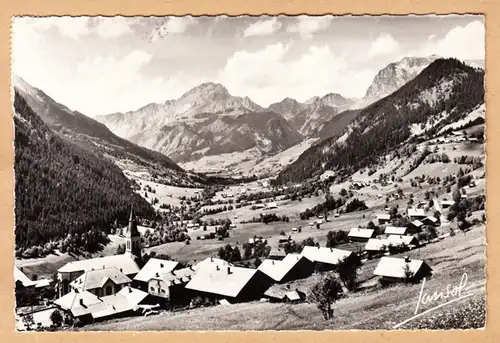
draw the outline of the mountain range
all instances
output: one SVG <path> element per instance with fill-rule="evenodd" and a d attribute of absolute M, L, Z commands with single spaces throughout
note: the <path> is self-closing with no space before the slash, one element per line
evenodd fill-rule
<path fill-rule="evenodd" d="M 276 183 L 299 182 L 311 177 L 319 175 L 326 170 L 340 171 L 347 176 L 360 169 L 378 163 L 380 156 L 417 136 L 431 136 L 447 125 L 463 119 L 470 113 L 484 104 L 484 70 L 472 67 L 455 59 L 436 59 L 413 79 L 391 94 L 362 109 L 344 113 L 351 113 L 351 121 L 344 124 L 342 131 L 337 125 L 335 134 L 321 141 L 302 153 L 296 161 L 281 171 L 276 180 Z"/>

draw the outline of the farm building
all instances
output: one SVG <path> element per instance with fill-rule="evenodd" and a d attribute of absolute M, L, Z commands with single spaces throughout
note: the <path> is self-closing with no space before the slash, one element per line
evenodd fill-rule
<path fill-rule="evenodd" d="M 416 247 L 420 244 L 419 243 L 415 236 L 407 235 L 389 235 L 387 239 L 390 244 L 398 246 L 399 245 L 405 245 L 411 247 Z"/>
<path fill-rule="evenodd" d="M 194 296 L 200 296 L 216 300 L 225 299 L 232 303 L 257 300 L 261 298 L 264 293 L 273 283 L 273 279 L 259 270 L 254 269 L 230 266 L 221 267 L 218 265 L 208 265 L 199 269 L 186 286 L 186 289 L 191 290 Z"/>
<path fill-rule="evenodd" d="M 151 278 L 158 274 L 162 274 L 169 273 L 173 270 L 179 268 L 179 263 L 175 261 L 172 261 L 154 258 L 150 258 L 137 275 L 133 278 L 134 286 L 142 290 L 147 292 L 149 288 L 148 283 Z"/>
<path fill-rule="evenodd" d="M 319 247 L 305 246 L 302 251 L 301 254 L 306 257 L 310 260 L 314 262 L 317 269 L 324 270 L 333 270 L 343 259 L 347 259 L 349 263 L 353 263 L 358 264 L 360 261 L 359 257 L 353 251 L 344 250 L 333 248 Z"/>
<path fill-rule="evenodd" d="M 408 258 L 402 258 L 383 256 L 380 260 L 374 272 L 374 275 L 379 276 L 382 282 L 387 283 L 398 282 L 406 280 L 408 278 L 413 282 L 418 282 L 423 278 L 431 275 L 432 271 L 431 267 L 428 264 L 421 260 L 411 260 Z"/>
<path fill-rule="evenodd" d="M 288 254 L 283 260 L 275 261 L 277 260 L 267 259 L 262 262 L 257 269 L 269 276 L 277 283 L 283 283 L 308 277 L 314 272 L 314 262 L 302 255 L 298 254 Z"/>
<path fill-rule="evenodd" d="M 426 216 L 424 209 L 420 208 L 410 208 L 407 210 L 407 214 L 409 218 L 411 221 L 416 220 L 421 220 L 425 218 Z"/>
<path fill-rule="evenodd" d="M 374 238 L 375 236 L 375 230 L 371 229 L 352 228 L 349 233 L 348 236 L 350 241 L 365 242 L 367 242 L 370 238 Z"/>
<path fill-rule="evenodd" d="M 427 217 L 421 220 L 421 221 L 424 225 L 437 226 L 439 225 L 439 219 L 433 216 L 427 216 Z"/>
<path fill-rule="evenodd" d="M 186 268 L 179 269 L 168 271 L 170 272 L 157 273 L 151 277 L 148 283 L 148 293 L 152 295 L 163 299 L 172 307 L 176 305 L 187 305 L 191 299 L 191 292 L 187 291 L 185 287 L 187 283 L 191 280 L 196 271 L 193 267 L 188 267 Z"/>
<path fill-rule="evenodd" d="M 391 216 L 388 214 L 384 213 L 375 214 L 378 221 L 379 225 L 382 225 L 387 223 L 390 222 Z"/>
<path fill-rule="evenodd" d="M 407 228 L 405 227 L 397 227 L 389 226 L 385 228 L 384 233 L 387 235 L 405 235 L 407 232 Z"/>
<path fill-rule="evenodd" d="M 118 293 L 122 288 L 131 286 L 132 280 L 115 267 L 102 269 L 87 271 L 70 283 L 70 289 L 80 292 L 87 291 L 100 297 L 111 295 Z"/>
<path fill-rule="evenodd" d="M 277 247 L 273 247 L 267 257 L 267 259 L 280 260 L 284 259 L 286 255 L 286 252 L 282 249 Z"/>
<path fill-rule="evenodd" d="M 297 303 L 302 301 L 306 299 L 306 294 L 298 289 L 292 290 L 291 289 L 290 285 L 286 285 L 274 284 L 264 293 L 264 298 L 269 300 L 271 302 L 280 302 Z"/>
<path fill-rule="evenodd" d="M 52 282 L 52 280 L 47 279 L 43 279 L 31 280 L 22 270 L 22 268 L 14 267 L 14 276 L 15 284 L 17 289 L 24 288 L 40 288 L 49 287 Z"/>
<path fill-rule="evenodd" d="M 365 246 L 365 251 L 367 251 L 371 256 L 375 256 L 379 255 L 384 254 L 386 250 L 390 243 L 387 239 L 381 239 L 371 238 L 373 239 L 369 239 Z"/>
<path fill-rule="evenodd" d="M 270 202 L 266 204 L 266 208 L 269 209 L 274 209 L 278 208 L 278 206 L 276 202 Z"/>

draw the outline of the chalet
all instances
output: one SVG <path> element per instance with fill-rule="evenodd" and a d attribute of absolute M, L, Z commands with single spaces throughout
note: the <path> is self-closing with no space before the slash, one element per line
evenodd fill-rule
<path fill-rule="evenodd" d="M 427 217 L 421 220 L 421 221 L 424 225 L 437 226 L 439 225 L 439 219 L 433 216 L 427 216 Z"/>
<path fill-rule="evenodd" d="M 384 231 L 385 234 L 388 235 L 405 235 L 407 232 L 407 228 L 405 227 L 399 227 L 387 226 Z"/>
<path fill-rule="evenodd" d="M 191 265 L 190 267 L 179 269 L 169 271 L 171 272 L 157 273 L 152 276 L 148 282 L 148 293 L 154 296 L 164 299 L 166 304 L 168 302 L 171 307 L 175 305 L 185 305 L 189 304 L 191 297 L 190 292 L 186 290 L 185 286 L 192 278 L 196 271 Z"/>
<path fill-rule="evenodd" d="M 369 255 L 370 256 L 376 256 L 384 254 L 386 250 L 390 243 L 387 239 L 381 239 L 371 238 L 373 239 L 369 239 L 365 246 L 365 250 Z"/>
<path fill-rule="evenodd" d="M 285 243 L 291 241 L 291 236 L 281 235 L 280 235 L 278 239 L 278 242 L 281 243 Z"/>
<path fill-rule="evenodd" d="M 350 241 L 365 242 L 367 242 L 370 238 L 374 238 L 376 233 L 375 234 L 375 230 L 371 229 L 352 228 L 349 233 L 348 236 Z"/>
<path fill-rule="evenodd" d="M 276 247 L 272 247 L 269 254 L 267 257 L 267 259 L 277 260 L 281 260 L 285 258 L 286 254 L 286 253 L 283 249 Z"/>
<path fill-rule="evenodd" d="M 199 269 L 186 286 L 186 289 L 191 290 L 193 294 L 215 300 L 225 299 L 231 303 L 247 301 L 259 300 L 265 292 L 273 283 L 273 279 L 259 270 L 254 269 L 230 266 L 221 267 L 218 265 L 209 265 Z"/>
<path fill-rule="evenodd" d="M 355 253 L 351 251 L 334 248 L 321 247 L 305 246 L 300 254 L 314 262 L 317 269 L 324 270 L 331 270 L 335 269 L 342 260 L 347 259 L 349 263 L 353 263 L 357 264 L 360 262 L 358 257 Z"/>
<path fill-rule="evenodd" d="M 166 260 L 154 258 L 150 258 L 148 261 L 134 278 L 133 277 L 134 286 L 146 292 L 149 290 L 148 283 L 154 275 L 161 274 L 169 273 L 174 270 L 180 267 L 179 263 L 175 261 Z"/>
<path fill-rule="evenodd" d="M 387 239 L 388 242 L 392 245 L 398 246 L 403 245 L 405 245 L 411 248 L 413 247 L 417 247 L 419 244 L 418 240 L 414 236 L 408 235 L 389 235 Z"/>
<path fill-rule="evenodd" d="M 46 279 L 42 279 L 32 280 L 23 272 L 22 268 L 14 267 L 14 277 L 16 288 L 42 288 L 51 286 L 52 280 Z"/>
<path fill-rule="evenodd" d="M 195 270 L 196 271 L 200 270 L 204 268 L 210 268 L 210 266 L 217 266 L 221 267 L 232 266 L 232 264 L 222 259 L 214 257 L 207 257 L 207 258 L 200 262 L 196 264 L 192 265 L 192 266 Z"/>
<path fill-rule="evenodd" d="M 425 218 L 426 216 L 424 209 L 420 208 L 410 208 L 407 210 L 407 214 L 409 218 L 411 221 L 416 220 L 421 220 Z"/>
<path fill-rule="evenodd" d="M 391 218 L 390 214 L 382 213 L 378 213 L 380 214 L 376 214 L 376 217 L 378 221 L 379 225 L 382 225 L 387 223 L 390 222 Z"/>
<path fill-rule="evenodd" d="M 408 232 L 406 233 L 414 233 L 419 232 L 421 231 L 423 226 L 424 226 L 423 222 L 422 222 L 419 220 L 415 220 L 411 222 L 408 227 Z"/>
<path fill-rule="evenodd" d="M 100 297 L 111 295 L 118 293 L 122 288 L 131 286 L 132 280 L 115 267 L 108 268 L 97 270 L 93 270 L 87 271 L 70 283 L 70 289 L 81 292 L 87 291 Z"/>
<path fill-rule="evenodd" d="M 445 209 L 453 205 L 454 205 L 455 202 L 452 200 L 441 200 L 441 206 L 444 210 Z"/>
<path fill-rule="evenodd" d="M 275 261 L 277 260 L 267 259 L 262 262 L 257 269 L 272 278 L 276 283 L 283 283 L 308 277 L 314 272 L 314 263 L 305 256 L 298 254 L 287 254 L 283 260 Z"/>
<path fill-rule="evenodd" d="M 73 290 L 56 300 L 54 304 L 62 310 L 81 320 L 84 323 L 89 323 L 100 320 L 131 314 L 136 311 L 139 305 L 148 297 L 147 293 L 130 287 L 126 287 L 116 294 L 102 297 L 97 296 L 91 292 L 85 291 L 81 292 L 77 290 Z"/>
<path fill-rule="evenodd" d="M 374 275 L 379 276 L 382 282 L 388 283 L 404 281 L 408 279 L 413 282 L 418 282 L 423 278 L 431 275 L 432 271 L 428 264 L 421 260 L 411 260 L 408 258 L 402 258 L 383 256 L 380 260 L 374 272 Z"/>
<path fill-rule="evenodd" d="M 278 206 L 276 202 L 270 202 L 266 204 L 266 208 L 269 209 L 274 209 L 278 208 Z"/>
<path fill-rule="evenodd" d="M 57 278 L 60 284 L 59 289 L 59 295 L 62 296 L 70 291 L 69 284 L 86 272 L 94 270 L 99 270 L 114 267 L 129 278 L 132 279 L 136 276 L 140 269 L 136 261 L 141 254 L 141 236 L 138 230 L 135 218 L 131 210 L 129 221 L 129 227 L 126 234 L 126 250 L 125 254 L 115 255 L 83 260 L 74 261 L 66 264 L 58 270 Z"/>
<path fill-rule="evenodd" d="M 285 302 L 295 304 L 295 303 L 299 303 L 305 300 L 306 298 L 306 294 L 296 289 L 296 290 L 285 293 Z"/>

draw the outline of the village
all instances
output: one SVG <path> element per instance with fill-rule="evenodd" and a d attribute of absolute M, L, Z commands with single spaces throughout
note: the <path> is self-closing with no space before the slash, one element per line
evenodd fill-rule
<path fill-rule="evenodd" d="M 197 316 L 212 308 L 249 310 L 246 306 L 312 306 L 316 314 L 322 316 L 313 291 L 314 285 L 333 274 L 340 276 L 342 283 L 335 311 L 342 311 L 342 302 L 355 297 L 397 289 L 400 295 L 406 292 L 399 287 L 407 287 L 410 295 L 423 279 L 438 280 L 452 277 L 456 273 L 442 273 L 439 262 L 443 255 L 459 259 L 452 251 L 463 248 L 474 240 L 474 264 L 485 265 L 480 252 L 484 245 L 485 216 L 484 211 L 484 168 L 460 171 L 448 177 L 447 186 L 437 185 L 428 178 L 397 180 L 393 181 L 384 176 L 368 179 L 349 179 L 333 183 L 334 174 L 328 173 L 306 184 L 276 188 L 267 180 L 213 189 L 185 189 L 162 185 L 132 172 L 127 174 L 142 186 L 138 191 L 168 218 L 168 226 L 182 233 L 182 240 L 164 243 L 153 238 L 162 234 L 163 226 L 136 218 L 131 208 L 128 226 L 118 229 L 110 235 L 111 242 L 98 257 L 59 259 L 53 264 L 48 257 L 31 264 L 19 259 L 15 269 L 16 293 L 21 297 L 36 297 L 29 305 L 17 307 L 16 321 L 18 330 L 89 329 L 112 329 L 121 325 L 160 325 L 164 314 Z M 467 204 L 465 218 L 456 219 L 458 204 Z M 33 270 L 42 272 L 33 277 Z"/>

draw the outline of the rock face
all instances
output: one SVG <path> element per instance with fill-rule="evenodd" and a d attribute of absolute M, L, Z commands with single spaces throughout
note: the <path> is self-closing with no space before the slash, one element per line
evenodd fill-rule
<path fill-rule="evenodd" d="M 170 156 L 177 162 L 186 162 L 195 160 L 208 155 L 215 155 L 246 150 L 252 148 L 256 148 L 263 154 L 275 153 L 294 145 L 302 141 L 302 136 L 279 114 L 265 109 L 255 103 L 247 97 L 232 96 L 223 85 L 215 83 L 204 83 L 188 91 L 178 99 L 166 101 L 162 104 L 150 104 L 135 111 L 124 113 L 118 113 L 102 116 L 96 118 L 118 135 L 146 147 L 163 153 Z"/>
<path fill-rule="evenodd" d="M 419 74 L 434 61 L 440 57 L 436 55 L 434 55 L 427 57 L 405 57 L 398 62 L 390 63 L 376 75 L 372 83 L 367 90 L 363 100 L 366 102 L 374 102 L 392 93 L 414 78 Z"/>
<path fill-rule="evenodd" d="M 301 134 L 306 137 L 311 137 L 316 136 L 319 130 L 323 128 L 324 124 L 329 121 L 337 114 L 352 107 L 355 103 L 353 99 L 348 99 L 336 93 L 331 93 L 321 97 L 314 97 L 303 103 L 301 103 L 293 99 L 287 98 L 278 103 L 275 103 L 269 106 L 269 110 L 278 113 L 288 120 L 293 127 Z"/>

